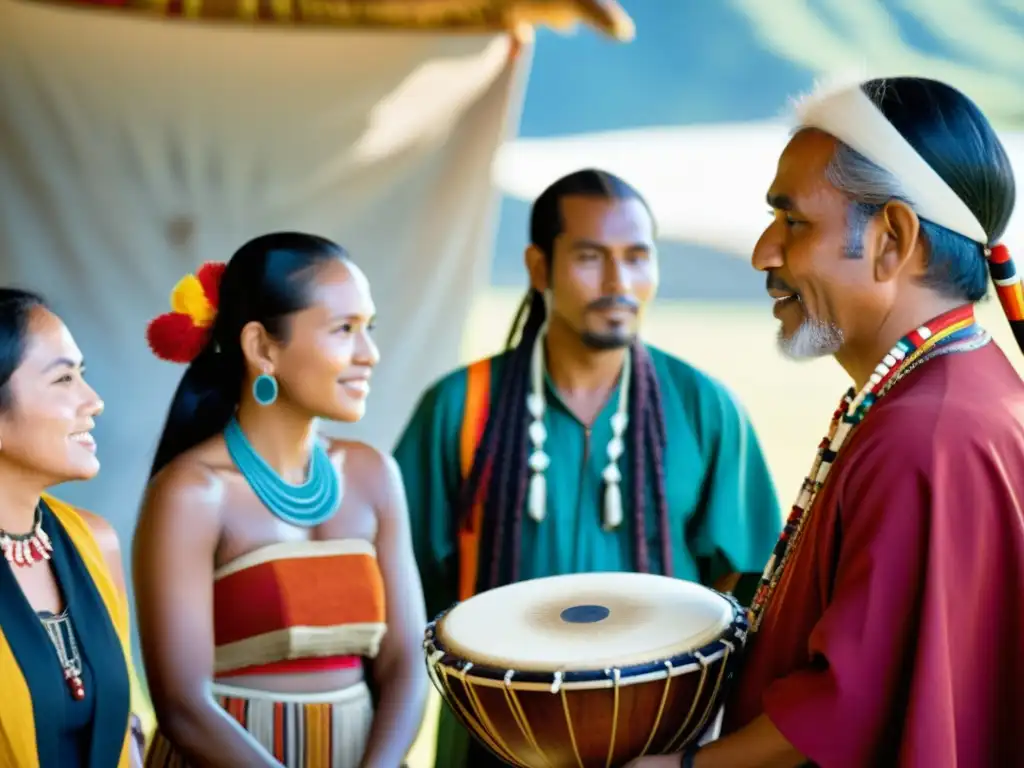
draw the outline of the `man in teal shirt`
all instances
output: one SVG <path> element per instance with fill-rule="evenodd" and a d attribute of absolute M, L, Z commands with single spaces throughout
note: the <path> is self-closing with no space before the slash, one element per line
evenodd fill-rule
<path fill-rule="evenodd" d="M 507 351 L 447 375 L 425 392 L 394 453 L 405 480 L 415 550 L 430 618 L 473 593 L 520 580 L 559 574 L 600 571 L 638 571 L 662 573 L 732 591 L 743 573 L 760 574 L 783 527 L 776 493 L 752 425 L 725 387 L 686 363 L 638 340 L 638 327 L 659 283 L 653 217 L 638 192 L 621 179 L 600 170 L 582 170 L 558 180 L 536 200 L 531 214 L 530 243 L 525 255 L 531 285 L 512 330 Z M 478 768 L 499 763 L 475 743 L 445 707 L 440 716 L 436 768 Z"/>

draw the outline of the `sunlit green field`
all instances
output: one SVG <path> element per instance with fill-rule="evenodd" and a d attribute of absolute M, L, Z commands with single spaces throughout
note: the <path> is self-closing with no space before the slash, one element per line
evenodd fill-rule
<path fill-rule="evenodd" d="M 776 322 L 768 305 L 679 302 L 662 301 L 651 309 L 643 331 L 647 341 L 690 362 L 726 384 L 748 411 L 764 447 L 784 508 L 791 503 L 814 456 L 816 446 L 826 431 L 830 417 L 849 383 L 843 371 L 830 359 L 797 364 L 781 357 L 775 347 Z M 492 289 L 480 295 L 468 324 L 463 353 L 466 362 L 499 350 L 521 296 L 521 292 Z M 1024 374 L 1024 365 L 998 304 L 994 299 L 979 308 L 977 315 Z M 409 760 L 410 768 L 431 768 L 433 764 L 433 742 L 439 699 L 433 694 L 427 718 Z"/>

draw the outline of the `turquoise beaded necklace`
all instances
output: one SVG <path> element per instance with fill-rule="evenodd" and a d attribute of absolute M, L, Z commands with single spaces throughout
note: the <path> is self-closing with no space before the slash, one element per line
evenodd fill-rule
<path fill-rule="evenodd" d="M 302 484 L 294 485 L 287 482 L 258 454 L 243 432 L 236 418 L 232 418 L 223 433 L 226 446 L 232 460 L 259 499 L 276 517 L 292 525 L 303 527 L 314 527 L 328 520 L 338 508 L 341 496 L 341 484 L 325 448 L 318 441 L 313 446 L 307 479 Z"/>

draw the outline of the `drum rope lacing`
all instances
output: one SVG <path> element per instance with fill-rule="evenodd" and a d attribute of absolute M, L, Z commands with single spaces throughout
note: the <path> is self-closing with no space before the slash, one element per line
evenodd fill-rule
<path fill-rule="evenodd" d="M 496 669 L 488 667 L 492 674 L 470 675 L 476 665 L 471 660 L 452 658 L 437 636 L 437 626 L 447 611 L 428 625 L 424 643 L 431 680 L 458 717 L 493 752 L 510 764 L 526 768 L 537 765 L 517 759 L 515 749 L 507 743 L 489 716 L 475 688 L 501 687 L 509 710 L 523 740 L 548 767 L 552 765 L 532 728 L 518 694 L 535 688 L 517 690 L 515 669 L 506 669 L 499 679 L 492 676 Z M 694 663 L 699 670 L 700 676 L 685 719 L 659 747 L 659 753 L 671 753 L 683 748 L 703 733 L 717 708 L 723 686 L 731 675 L 737 648 L 744 646 L 747 635 L 746 613 L 733 597 L 725 596 L 732 606 L 733 622 L 723 635 L 700 649 L 680 654 L 693 661 L 676 666 L 670 658 L 662 661 L 665 682 L 654 723 L 638 756 L 648 754 L 661 727 L 672 683 Z M 584 765 L 576 731 L 573 726 L 568 695 L 576 690 L 574 682 L 566 683 L 564 670 L 551 671 L 551 683 L 546 685 L 550 694 L 558 695 L 577 764 Z M 621 686 L 632 684 L 616 666 L 602 670 L 613 692 L 612 726 L 605 765 L 610 767 L 616 751 L 617 729 Z M 710 696 L 704 698 L 712 666 L 719 661 Z M 458 681 L 465 695 L 460 697 L 452 685 L 452 680 Z M 702 700 L 705 706 L 698 712 Z"/>
<path fill-rule="evenodd" d="M 769 602 L 799 542 L 816 500 L 840 451 L 858 425 L 862 423 L 874 404 L 899 381 L 925 362 L 945 354 L 971 351 L 982 347 L 991 341 L 990 335 L 975 322 L 973 306 L 968 305 L 943 314 L 900 339 L 879 364 L 859 392 L 852 387 L 846 392 L 834 414 L 827 435 L 820 443 L 810 471 L 805 479 L 775 548 L 765 568 L 750 609 L 750 633 L 756 633 L 759 629 Z"/>

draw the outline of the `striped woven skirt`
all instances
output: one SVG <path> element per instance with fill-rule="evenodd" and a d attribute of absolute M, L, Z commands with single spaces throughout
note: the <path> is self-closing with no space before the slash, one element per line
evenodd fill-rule
<path fill-rule="evenodd" d="M 373 717 L 372 699 L 366 684 L 360 683 L 338 692 L 323 694 L 284 694 L 245 689 L 214 683 L 212 689 L 216 702 L 275 758 L 287 768 L 358 768 L 365 751 Z M 146 756 L 145 768 L 189 768 L 189 764 L 157 728 Z"/>

